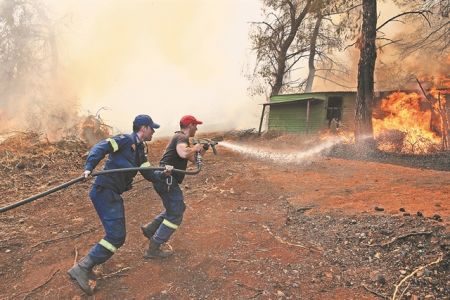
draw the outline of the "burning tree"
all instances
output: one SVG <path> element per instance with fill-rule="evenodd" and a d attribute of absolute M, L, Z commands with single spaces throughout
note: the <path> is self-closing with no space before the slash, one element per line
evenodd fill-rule
<path fill-rule="evenodd" d="M 360 41 L 360 58 L 358 66 L 358 81 L 356 105 L 355 126 L 355 136 L 356 142 L 361 143 L 363 142 L 371 144 L 373 143 L 372 115 L 372 109 L 374 94 L 374 75 L 375 63 L 377 55 L 375 42 L 376 38 L 377 8 L 376 0 L 363 0 L 363 20 Z"/>
<path fill-rule="evenodd" d="M 401 45 L 403 52 L 403 59 L 407 49 L 413 52 L 419 49 L 425 49 L 433 45 L 438 48 L 438 52 L 445 55 L 448 50 L 448 32 L 450 28 L 450 23 L 448 19 L 449 6 L 442 1 L 407 1 L 397 0 L 396 2 L 403 7 L 410 9 L 390 18 L 382 24 L 377 27 L 377 0 L 363 0 L 363 21 L 361 29 L 361 35 L 358 41 L 360 52 L 360 60 L 358 66 L 358 84 L 356 112 L 355 121 L 356 121 L 355 136 L 357 142 L 361 142 L 367 139 L 373 142 L 372 115 L 372 110 L 374 95 L 374 74 L 375 64 L 377 57 L 377 52 L 388 45 L 395 44 Z M 429 26 L 428 30 L 420 31 L 424 36 L 422 39 L 422 45 L 418 45 L 414 39 L 411 41 L 394 40 L 386 36 L 381 30 L 388 24 L 401 18 L 413 17 L 414 16 L 419 16 L 419 20 L 426 22 Z M 439 22 L 432 22 L 432 18 L 437 19 Z M 378 39 L 379 45 L 374 44 Z M 444 134 L 444 140 L 447 140 Z M 414 36 L 417 36 L 415 31 Z"/>
<path fill-rule="evenodd" d="M 422 85 L 418 79 L 416 79 L 425 98 L 429 103 L 432 114 L 431 127 L 434 131 L 439 133 L 442 139 L 442 143 L 441 150 L 449 150 L 448 134 L 449 128 L 448 116 L 448 112 L 446 100 L 446 95 L 450 95 L 450 85 L 444 90 L 442 92 L 434 87 L 427 94 Z M 447 77 L 445 82 L 449 83 Z M 434 118 L 435 122 L 432 122 Z"/>

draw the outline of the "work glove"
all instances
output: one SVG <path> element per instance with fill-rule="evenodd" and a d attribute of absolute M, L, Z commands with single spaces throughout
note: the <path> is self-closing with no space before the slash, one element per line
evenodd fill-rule
<path fill-rule="evenodd" d="M 92 171 L 87 170 L 86 169 L 83 173 L 84 178 L 86 179 L 90 176 L 91 172 Z"/>

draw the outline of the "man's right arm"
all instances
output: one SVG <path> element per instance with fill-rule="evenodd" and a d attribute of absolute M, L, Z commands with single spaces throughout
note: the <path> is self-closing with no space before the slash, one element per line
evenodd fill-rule
<path fill-rule="evenodd" d="M 101 141 L 92 147 L 86 160 L 85 167 L 85 171 L 92 171 L 98 164 L 107 154 L 115 152 L 119 150 L 119 147 L 121 140 L 115 137 L 113 137 Z"/>
<path fill-rule="evenodd" d="M 198 152 L 204 152 L 204 150 L 201 144 L 197 144 L 192 146 L 193 147 L 189 147 L 187 143 L 180 143 L 176 145 L 176 150 L 179 156 L 184 159 L 188 160 L 194 163 L 195 163 L 195 154 Z"/>

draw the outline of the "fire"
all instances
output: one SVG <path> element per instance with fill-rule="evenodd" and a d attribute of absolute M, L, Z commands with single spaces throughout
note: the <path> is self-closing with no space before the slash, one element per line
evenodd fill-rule
<path fill-rule="evenodd" d="M 439 96 L 432 91 L 430 92 L 433 97 L 430 102 L 417 93 L 394 92 L 381 101 L 380 112 L 374 112 L 373 123 L 374 134 L 380 150 L 419 154 L 432 152 L 440 148 L 442 140 L 441 133 L 441 125 L 442 121 L 440 116 L 437 112 L 439 108 L 445 107 L 445 97 L 440 97 L 440 104 L 436 100 Z"/>
<path fill-rule="evenodd" d="M 331 129 L 327 129 L 320 132 L 319 137 L 320 140 L 323 141 L 331 139 L 334 139 L 338 138 L 342 143 L 349 144 L 354 144 L 355 142 L 355 137 L 354 132 L 347 129 L 344 129 L 342 124 L 340 124 L 340 126 L 333 130 Z"/>

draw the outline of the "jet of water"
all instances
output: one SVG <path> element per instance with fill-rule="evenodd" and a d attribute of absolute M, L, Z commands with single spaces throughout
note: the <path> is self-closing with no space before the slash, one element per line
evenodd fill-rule
<path fill-rule="evenodd" d="M 343 139 L 339 137 L 331 137 L 316 145 L 308 149 L 300 151 L 282 153 L 281 151 L 271 151 L 258 149 L 254 147 L 244 146 L 239 145 L 229 142 L 221 141 L 219 145 L 236 152 L 253 157 L 260 159 L 271 160 L 279 162 L 292 163 L 300 163 L 305 160 L 318 155 L 330 149 L 337 144 L 343 142 Z"/>

